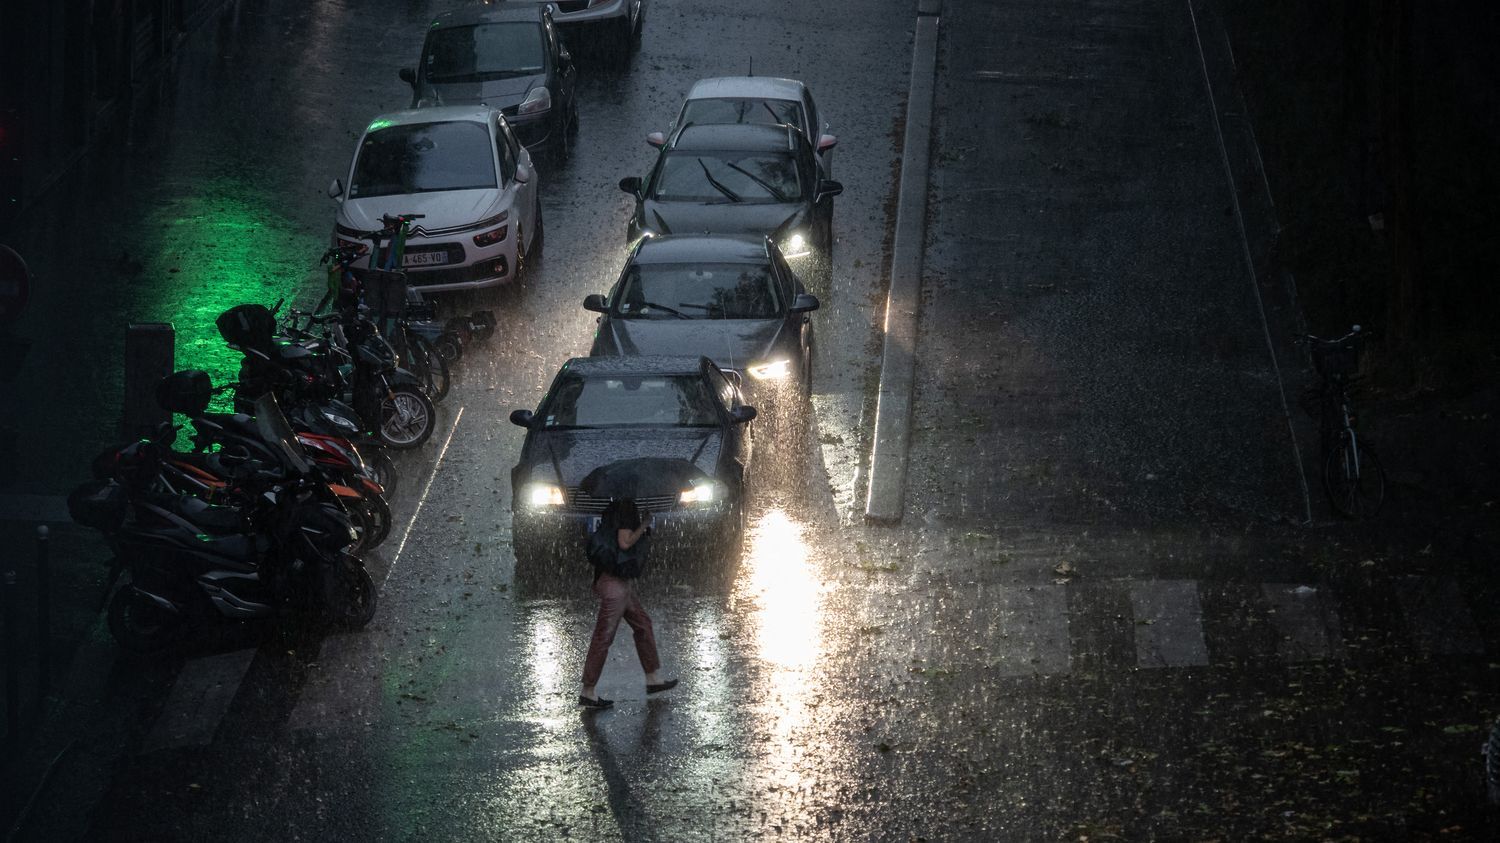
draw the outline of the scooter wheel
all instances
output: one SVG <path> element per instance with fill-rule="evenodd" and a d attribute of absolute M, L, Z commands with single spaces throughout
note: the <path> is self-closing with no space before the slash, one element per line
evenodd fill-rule
<path fill-rule="evenodd" d="M 436 414 L 432 402 L 422 390 L 409 384 L 399 384 L 392 387 L 389 396 L 381 400 L 379 411 L 379 425 L 378 434 L 382 443 L 388 447 L 399 450 L 415 449 L 425 443 L 434 431 L 436 424 Z"/>
<path fill-rule="evenodd" d="M 462 357 L 463 347 L 462 342 L 455 336 L 448 334 L 442 334 L 433 342 L 440 356 L 450 364 L 457 361 Z"/>
<path fill-rule="evenodd" d="M 348 628 L 359 628 L 364 626 L 374 617 L 377 601 L 376 588 L 363 564 L 357 558 L 342 556 L 323 565 L 321 576 L 321 592 L 322 602 L 330 618 L 338 625 Z"/>
<path fill-rule="evenodd" d="M 390 456 L 384 453 L 383 449 L 374 449 L 374 453 L 366 458 L 373 480 L 383 488 L 385 499 L 390 500 L 394 499 L 399 477 L 396 467 Z"/>
<path fill-rule="evenodd" d="M 116 591 L 108 607 L 108 624 L 111 634 L 122 647 L 133 652 L 144 653 L 160 651 L 176 642 L 186 626 L 186 621 L 182 616 L 164 609 L 128 585 Z"/>

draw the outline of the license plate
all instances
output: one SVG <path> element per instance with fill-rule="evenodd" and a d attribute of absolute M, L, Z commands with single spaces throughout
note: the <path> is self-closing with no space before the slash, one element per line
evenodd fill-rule
<path fill-rule="evenodd" d="M 404 254 L 403 259 L 404 266 L 422 266 L 439 265 L 447 263 L 448 256 L 446 251 L 426 251 L 422 252 L 409 252 Z"/>

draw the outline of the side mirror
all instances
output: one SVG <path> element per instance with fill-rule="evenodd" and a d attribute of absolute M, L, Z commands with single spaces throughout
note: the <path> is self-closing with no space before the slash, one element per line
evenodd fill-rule
<path fill-rule="evenodd" d="M 816 296 L 805 293 L 796 295 L 790 308 L 790 313 L 804 313 L 814 311 L 820 308 L 820 303 Z"/>
<path fill-rule="evenodd" d="M 757 417 L 757 411 L 753 406 L 743 405 L 733 409 L 730 413 L 731 419 L 733 423 L 738 424 L 748 423 Z"/>
<path fill-rule="evenodd" d="M 514 180 L 519 184 L 527 184 L 531 179 L 533 174 L 530 168 L 525 164 L 518 164 L 515 171 Z"/>
<path fill-rule="evenodd" d="M 586 296 L 583 302 L 584 309 L 594 312 L 603 313 L 607 311 L 607 301 L 604 295 L 598 294 L 591 294 Z"/>
<path fill-rule="evenodd" d="M 831 134 L 822 134 L 817 143 L 817 152 L 823 153 L 831 150 L 837 146 L 838 140 L 836 136 Z"/>
<path fill-rule="evenodd" d="M 638 199 L 642 199 L 642 181 L 640 177 L 636 176 L 630 176 L 621 179 L 618 184 L 620 189 Z"/>
<path fill-rule="evenodd" d="M 646 142 L 651 146 L 659 149 L 665 146 L 666 140 L 664 133 L 660 132 L 651 132 L 646 137 Z"/>
<path fill-rule="evenodd" d="M 838 196 L 844 191 L 841 182 L 825 179 L 819 181 L 815 199 L 815 202 L 820 202 L 827 198 Z"/>
<path fill-rule="evenodd" d="M 534 418 L 532 411 L 524 409 L 518 409 L 511 412 L 509 419 L 511 423 L 517 426 L 529 429 L 532 425 Z"/>
<path fill-rule="evenodd" d="M 401 68 L 398 75 L 400 79 L 415 88 L 416 82 L 416 75 L 414 69 L 410 68 Z"/>
<path fill-rule="evenodd" d="M 340 179 L 334 179 L 327 189 L 327 195 L 331 198 L 338 198 L 344 194 L 344 187 Z"/>

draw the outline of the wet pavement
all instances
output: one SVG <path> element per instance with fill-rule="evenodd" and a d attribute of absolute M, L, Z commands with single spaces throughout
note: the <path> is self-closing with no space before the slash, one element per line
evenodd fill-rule
<path fill-rule="evenodd" d="M 396 532 L 370 563 L 383 592 L 375 621 L 357 634 L 226 629 L 174 655 L 144 659 L 116 653 L 99 630 L 74 664 L 99 699 L 64 731 L 77 740 L 43 787 L 21 839 L 584 839 L 588 840 L 1188 838 L 1482 836 L 1477 731 L 1498 706 L 1490 585 L 1407 542 L 1304 518 L 1305 497 L 1251 283 L 1245 276 L 1185 9 L 1172 3 L 948 4 L 942 26 L 931 214 L 906 523 L 894 529 L 859 525 L 859 465 L 865 449 L 913 18 L 911 3 L 865 0 L 839 5 L 655 2 L 628 71 L 583 74 L 576 157 L 562 168 L 541 166 L 548 255 L 519 294 L 464 299 L 499 311 L 497 339 L 463 364 L 431 444 L 403 460 Z M 592 318 L 578 304 L 614 281 L 630 201 L 614 183 L 650 165 L 644 134 L 665 127 L 692 79 L 741 72 L 753 54 L 756 72 L 805 79 L 839 138 L 836 266 L 820 312 L 810 449 L 761 442 L 746 558 L 726 579 L 687 561 L 657 569 L 641 586 L 677 690 L 647 699 L 628 636 L 619 636 L 599 689 L 616 709 L 582 714 L 573 703 L 594 607 L 583 560 L 540 596 L 513 592 L 508 478 L 522 439 L 505 415 L 534 404 L 559 363 L 588 349 Z M 56 495 L 74 481 L 44 457 L 59 441 L 106 442 L 119 389 L 115 360 L 124 321 L 169 319 L 179 326 L 178 363 L 231 371 L 211 318 L 237 300 L 318 297 L 316 265 L 333 214 L 323 186 L 342 172 L 364 121 L 407 100 L 395 69 L 413 63 L 425 19 L 450 3 L 239 3 L 197 36 L 124 138 L 121 159 L 93 164 L 99 197 L 34 219 L 40 292 L 30 324 L 75 326 L 39 339 L 26 390 L 61 400 L 25 402 L 30 492 Z M 90 224 L 101 236 L 82 245 L 64 234 Z"/>

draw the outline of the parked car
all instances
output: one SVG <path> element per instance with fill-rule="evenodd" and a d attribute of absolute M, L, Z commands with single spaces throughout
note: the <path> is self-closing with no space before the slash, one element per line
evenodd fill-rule
<path fill-rule="evenodd" d="M 333 243 L 369 249 L 362 234 L 382 228 L 382 214 L 422 214 L 406 241 L 403 260 L 410 284 L 426 293 L 485 288 L 513 281 L 523 273 L 526 262 L 541 257 L 545 240 L 537 177 L 528 152 L 522 147 L 502 113 L 486 106 L 452 106 L 410 110 L 381 115 L 372 120 L 359 140 L 349 172 L 347 188 L 335 178 L 328 193 L 339 201 Z"/>
<path fill-rule="evenodd" d="M 534 151 L 544 148 L 561 160 L 571 152 L 571 136 L 577 130 L 576 73 L 572 57 L 560 38 L 549 6 L 525 4 L 469 6 L 437 16 L 429 26 L 417 68 L 402 68 L 399 76 L 413 88 L 412 108 L 448 105 L 486 105 L 501 111 L 523 145 Z"/>
<path fill-rule="evenodd" d="M 648 0 L 510 0 L 515 3 L 541 3 L 553 7 L 555 20 L 571 36 L 592 40 L 602 46 L 623 63 L 640 46 Z"/>
<path fill-rule="evenodd" d="M 822 120 L 809 89 L 799 80 L 769 77 L 744 76 L 707 78 L 697 81 L 689 91 L 677 118 L 669 125 L 667 134 L 655 131 L 647 136 L 648 143 L 658 148 L 664 146 L 668 134 L 680 126 L 731 123 L 787 124 L 799 129 L 815 146 L 824 178 L 831 178 L 832 151 L 839 141 L 835 135 L 824 133 L 828 126 Z"/>
<path fill-rule="evenodd" d="M 672 494 L 636 497 L 638 505 L 654 516 L 657 548 L 681 545 L 698 552 L 718 547 L 724 556 L 737 557 L 744 530 L 746 484 L 752 453 L 749 424 L 757 411 L 742 400 L 738 376 L 723 372 L 707 358 L 684 356 L 573 358 L 562 366 L 536 412 L 515 410 L 509 420 L 527 430 L 519 461 L 512 471 L 513 546 L 519 575 L 581 564 L 581 542 L 609 501 L 579 488 L 592 471 L 617 461 L 645 457 L 685 460 L 701 473 L 701 480 Z"/>
<path fill-rule="evenodd" d="M 744 385 L 751 399 L 763 412 L 768 404 L 781 405 L 789 395 L 806 396 L 811 387 L 813 335 L 809 314 L 820 305 L 788 267 L 778 248 L 765 237 L 708 235 L 669 235 L 642 239 L 632 251 L 621 276 L 608 295 L 591 294 L 584 301 L 584 308 L 601 314 L 591 353 L 595 356 L 690 354 L 708 356 L 720 369 L 749 375 Z"/>
<path fill-rule="evenodd" d="M 838 182 L 823 178 L 812 146 L 802 132 L 788 125 L 720 124 L 681 126 L 662 149 L 647 181 L 635 176 L 622 179 L 618 186 L 636 199 L 636 207 L 627 227 L 627 240 L 674 233 L 751 234 L 771 237 L 799 276 L 815 268 L 825 279 L 831 266 L 833 199 L 844 190 Z"/>

